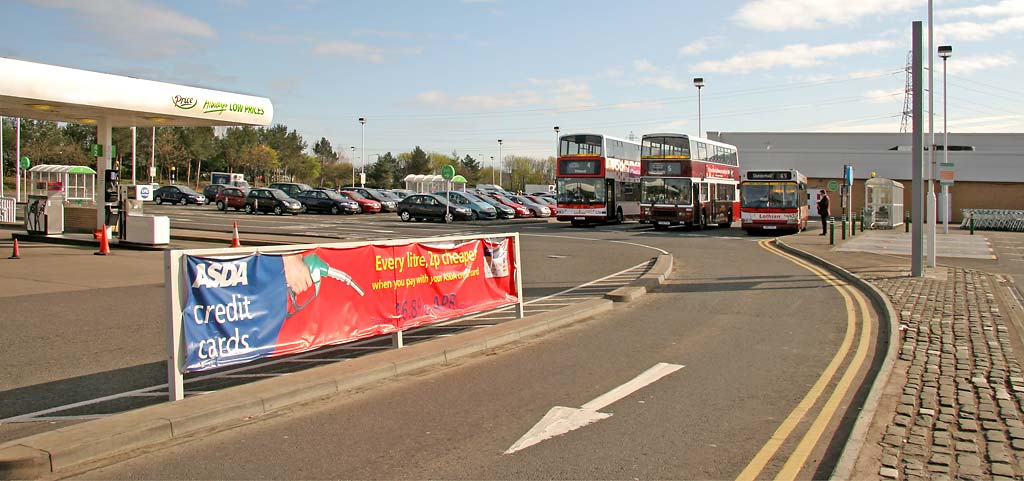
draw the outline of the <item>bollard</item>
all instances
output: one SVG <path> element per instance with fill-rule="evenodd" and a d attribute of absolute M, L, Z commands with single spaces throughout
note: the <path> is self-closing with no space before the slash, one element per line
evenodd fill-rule
<path fill-rule="evenodd" d="M 970 231 L 970 235 L 974 235 L 975 226 L 974 224 L 973 213 L 969 215 Z"/>
<path fill-rule="evenodd" d="M 829 229 L 829 239 L 830 245 L 834 245 L 834 228 L 835 224 L 834 219 L 833 217 L 829 217 L 828 223 Z"/>
<path fill-rule="evenodd" d="M 860 215 L 860 232 L 863 233 L 865 229 L 864 225 L 865 223 L 865 214 L 864 210 L 861 210 Z"/>
<path fill-rule="evenodd" d="M 909 213 L 905 215 L 905 223 L 904 221 L 905 228 L 905 232 L 908 233 L 910 232 L 910 217 Z"/>
<path fill-rule="evenodd" d="M 842 240 L 846 240 L 847 232 L 847 220 L 845 215 L 843 215 L 842 218 L 842 231 L 841 238 Z"/>

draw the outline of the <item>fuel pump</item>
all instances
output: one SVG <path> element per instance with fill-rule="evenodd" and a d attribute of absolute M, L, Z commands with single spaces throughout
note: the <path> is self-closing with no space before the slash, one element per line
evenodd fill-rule
<path fill-rule="evenodd" d="M 141 227 L 140 224 L 144 216 L 144 201 L 151 201 L 153 197 L 151 185 L 142 184 L 144 185 L 124 185 L 119 187 L 119 197 L 118 208 L 120 213 L 118 227 L 118 236 L 121 241 L 132 241 L 129 237 L 129 228 L 131 227 L 137 230 Z"/>
<path fill-rule="evenodd" d="M 119 201 L 120 197 L 119 172 L 114 169 L 107 169 L 104 173 L 104 187 L 105 225 L 110 226 L 116 226 L 120 230 L 121 223 L 119 219 L 121 217 Z"/>

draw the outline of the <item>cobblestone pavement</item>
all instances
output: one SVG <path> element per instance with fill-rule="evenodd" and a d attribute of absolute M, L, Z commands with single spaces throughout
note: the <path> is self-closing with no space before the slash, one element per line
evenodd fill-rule
<path fill-rule="evenodd" d="M 979 271 L 952 267 L 939 269 L 946 278 L 911 278 L 908 271 L 885 275 L 862 273 L 860 277 L 872 283 L 888 296 L 899 314 L 901 335 L 898 369 L 905 367 L 906 375 L 896 412 L 891 414 L 882 442 L 883 451 L 879 476 L 891 479 L 1013 479 L 1024 472 L 1021 467 L 1024 456 L 1024 425 L 1021 408 L 1024 397 L 1024 375 L 1014 353 L 1009 330 L 993 295 L 999 281 L 992 275 Z"/>
<path fill-rule="evenodd" d="M 909 258 L 862 253 L 844 254 L 809 236 L 786 237 L 785 242 L 844 268 L 873 285 L 888 298 L 898 318 L 898 354 L 855 471 L 856 479 L 907 480 L 939 480 L 943 479 L 992 480 L 1024 479 L 1024 373 L 1017 355 L 1024 352 L 1020 335 L 1011 318 L 1021 307 L 1012 306 L 1004 313 L 997 298 L 1005 291 L 1006 276 L 987 272 L 977 261 L 946 260 L 948 265 L 926 270 L 925 277 L 911 277 Z"/>

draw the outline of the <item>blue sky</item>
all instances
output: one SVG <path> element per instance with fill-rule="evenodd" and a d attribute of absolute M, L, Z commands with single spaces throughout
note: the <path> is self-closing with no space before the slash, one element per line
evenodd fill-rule
<path fill-rule="evenodd" d="M 299 131 L 311 143 L 324 136 L 347 155 L 348 146 L 361 146 L 359 117 L 366 117 L 366 155 L 407 151 L 418 145 L 432 152 L 469 154 L 486 160 L 497 155 L 497 139 L 503 139 L 502 153 L 541 157 L 554 153 L 554 125 L 564 133 L 586 131 L 623 137 L 651 132 L 697 132 L 697 93 L 691 79 L 702 76 L 707 84 L 701 94 L 703 131 L 899 131 L 904 102 L 905 66 L 911 43 L 911 21 L 928 21 L 926 0 L 758 0 L 709 2 L 658 0 L 632 2 L 500 0 L 345 1 L 311 0 L 228 0 L 162 2 L 153 0 L 26 0 L 2 5 L 0 56 L 269 97 L 275 105 L 275 120 Z M 948 64 L 950 132 L 1024 132 L 1024 77 L 1018 45 L 1024 44 L 1024 0 L 937 0 L 934 7 L 935 45 L 952 44 L 955 52 Z M 936 57 L 936 132 L 942 127 L 942 61 Z"/>

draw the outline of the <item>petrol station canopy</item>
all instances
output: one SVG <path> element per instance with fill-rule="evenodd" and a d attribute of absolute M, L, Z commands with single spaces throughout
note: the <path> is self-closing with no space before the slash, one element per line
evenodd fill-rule
<path fill-rule="evenodd" d="M 45 120 L 91 124 L 107 123 L 108 127 L 151 126 L 269 126 L 273 117 L 272 102 L 266 98 L 68 68 L 0 57 L 0 115 Z"/>

